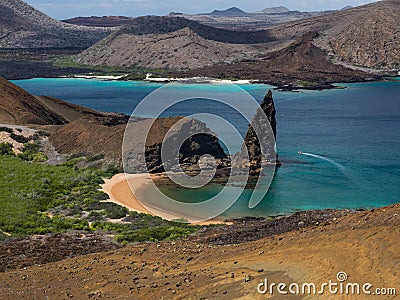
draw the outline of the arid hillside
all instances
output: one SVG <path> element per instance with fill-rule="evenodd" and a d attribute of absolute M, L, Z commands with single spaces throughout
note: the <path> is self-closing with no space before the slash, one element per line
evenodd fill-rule
<path fill-rule="evenodd" d="M 136 19 L 128 26 L 124 27 L 80 54 L 76 60 L 79 63 L 91 65 L 126 66 L 137 66 L 149 68 L 178 69 L 191 69 L 226 61 L 233 61 L 247 59 L 255 55 L 259 50 L 253 45 L 273 41 L 266 31 L 246 32 L 225 30 L 212 27 L 178 17 L 141 17 Z"/>
<path fill-rule="evenodd" d="M 330 58 L 346 64 L 364 67 L 382 69 L 399 69 L 400 55 L 399 45 L 400 45 L 400 0 L 386 0 L 337 12 L 313 18 L 281 24 L 274 27 L 270 28 L 270 34 L 278 40 L 292 40 L 300 35 L 310 31 L 316 31 L 320 33 L 319 38 L 314 43 L 328 54 Z"/>
<path fill-rule="evenodd" d="M 111 29 L 98 28 L 92 27 L 92 28 L 68 24 L 58 21 L 35 9 L 21 0 L 0 0 L 0 48 L 10 48 L 14 49 L 27 48 L 74 48 L 85 49 L 111 33 Z"/>
<path fill-rule="evenodd" d="M 30 124 L 65 124 L 66 120 L 61 116 L 55 113 L 45 106 L 43 106 L 37 98 L 24 90 L 13 84 L 3 78 L 0 78 L 0 123 L 7 124 L 17 124 L 21 125 Z"/>
<path fill-rule="evenodd" d="M 256 53 L 256 49 L 248 45 L 230 44 L 208 40 L 200 36 L 194 31 L 189 28 L 185 28 L 174 32 L 163 34 L 134 35 L 128 34 L 122 34 L 108 38 L 88 49 L 78 56 L 76 62 L 84 64 L 96 66 L 101 65 L 127 67 L 136 65 L 141 67 L 159 69 L 193 69 L 225 61 L 234 61 L 249 58 Z"/>
<path fill-rule="evenodd" d="M 12 83 L 0 77 L 0 123 L 6 124 L 23 125 L 62 125 L 84 118 L 92 122 L 96 122 L 100 124 L 113 124 L 127 121 L 127 117 L 119 114 L 104 113 L 96 111 L 53 98 L 44 96 L 35 96 Z"/>
<path fill-rule="evenodd" d="M 316 89 L 329 87 L 329 84 L 337 82 L 345 82 L 362 81 L 371 77 L 373 75 L 354 70 L 335 64 L 327 59 L 325 52 L 313 44 L 313 40 L 318 36 L 318 32 L 310 32 L 300 37 L 286 48 L 269 54 L 260 55 L 256 60 L 252 60 L 214 66 L 206 67 L 199 69 L 180 72 L 171 72 L 172 76 L 184 77 L 201 76 L 217 78 L 226 78 L 249 79 L 264 81 L 285 89 L 302 88 Z"/>
<path fill-rule="evenodd" d="M 232 64 L 249 61 L 248 67 L 254 64 L 257 69 L 258 61 L 272 54 L 275 62 L 280 61 L 281 72 L 290 77 L 285 71 L 301 64 L 302 71 L 307 71 L 309 65 L 319 64 L 322 71 L 327 65 L 322 56 L 336 63 L 367 68 L 387 70 L 398 69 L 400 58 L 399 46 L 400 40 L 400 2 L 396 0 L 387 0 L 334 12 L 320 16 L 285 23 L 255 31 L 238 31 L 219 29 L 180 17 L 143 17 L 135 19 L 129 26 L 124 27 L 85 51 L 77 57 L 76 62 L 92 65 L 127 66 L 175 70 L 190 70 L 222 64 Z M 310 32 L 317 32 L 312 42 L 320 51 L 317 61 L 313 61 L 314 55 L 309 55 L 292 61 L 286 54 L 298 39 Z M 238 74 L 229 74 L 234 78 L 246 71 L 259 75 L 252 78 L 263 76 L 263 70 L 259 73 L 251 69 L 242 68 Z M 335 73 L 341 73 L 344 69 L 338 67 Z M 319 73 L 319 81 L 322 81 L 324 73 Z M 324 81 L 332 81 L 330 76 Z M 280 54 L 284 55 L 280 58 L 275 56 Z M 326 72 L 331 73 L 331 66 Z M 270 69 L 267 65 L 266 72 Z M 302 80 L 301 76 L 296 79 Z"/>

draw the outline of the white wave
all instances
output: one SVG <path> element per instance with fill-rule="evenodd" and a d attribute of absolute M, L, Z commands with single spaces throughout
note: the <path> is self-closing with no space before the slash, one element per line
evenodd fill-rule
<path fill-rule="evenodd" d="M 309 153 L 303 152 L 299 152 L 300 155 L 304 155 L 312 157 L 321 159 L 326 161 L 336 166 L 340 171 L 344 172 L 347 169 L 342 164 L 338 163 L 335 161 L 331 159 L 320 155 Z"/>

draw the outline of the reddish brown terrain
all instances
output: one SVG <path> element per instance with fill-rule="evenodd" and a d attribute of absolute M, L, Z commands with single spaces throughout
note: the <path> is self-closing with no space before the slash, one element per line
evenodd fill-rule
<path fill-rule="evenodd" d="M 251 60 L 243 62 L 207 67 L 200 69 L 183 72 L 170 72 L 174 76 L 184 76 L 182 77 L 200 76 L 222 78 L 250 79 L 264 81 L 278 86 L 282 88 L 300 87 L 305 88 L 320 88 L 329 87 L 329 83 L 340 82 L 344 82 L 361 81 L 372 77 L 372 75 L 361 71 L 352 70 L 335 64 L 328 60 L 324 52 L 313 44 L 313 40 L 318 36 L 318 32 L 310 32 L 299 38 L 290 45 L 282 50 L 260 57 L 256 60 Z"/>
<path fill-rule="evenodd" d="M 279 226 L 279 221 L 264 227 L 257 226 L 261 221 L 241 221 L 244 226 L 237 226 L 230 230 L 207 229 L 201 234 L 182 241 L 129 245 L 121 249 L 68 258 L 57 262 L 38 260 L 37 264 L 21 268 L 21 263 L 5 260 L 8 257 L 19 256 L 24 246 L 2 247 L 2 256 L 8 271 L 0 273 L 0 298 L 5 299 L 70 299 L 100 299 L 104 298 L 119 299 L 237 299 L 282 299 L 282 295 L 261 295 L 257 293 L 257 285 L 267 279 L 271 282 L 299 283 L 312 282 L 319 285 L 330 280 L 337 282 L 336 276 L 338 272 L 346 272 L 349 276 L 347 282 L 363 284 L 367 282 L 373 285 L 373 290 L 380 288 L 400 288 L 400 283 L 398 271 L 400 260 L 399 245 L 400 223 L 400 205 L 395 205 L 390 207 L 369 211 L 348 214 L 343 217 L 327 214 L 324 221 L 307 222 L 307 214 L 298 216 L 299 228 L 288 232 L 271 234 L 266 237 L 247 242 L 239 239 L 226 240 L 225 235 L 233 236 L 245 226 L 254 228 L 255 232 L 247 231 L 246 236 L 251 240 L 253 235 Z M 349 295 L 339 295 L 333 296 L 326 293 L 317 299 L 367 299 L 396 299 L 397 296 Z M 64 248 L 64 243 L 61 239 L 58 244 L 52 246 L 52 251 Z M 306 296 L 293 296 L 289 299 L 302 299 Z M 29 259 L 29 252 L 24 255 Z M 219 235 L 221 240 L 217 242 Z"/>
<path fill-rule="evenodd" d="M 83 118 L 98 122 L 99 123 L 110 124 L 127 121 L 127 117 L 117 114 L 103 113 L 57 99 L 44 96 L 34 96 L 16 85 L 1 77 L 0 78 L 0 123 L 8 124 L 27 125 L 63 125 Z"/>

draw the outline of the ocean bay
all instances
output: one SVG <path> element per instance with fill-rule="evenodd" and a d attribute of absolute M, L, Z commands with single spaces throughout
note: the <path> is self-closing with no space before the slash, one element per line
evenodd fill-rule
<path fill-rule="evenodd" d="M 400 82 L 376 82 L 340 85 L 346 89 L 318 91 L 284 92 L 274 91 L 278 125 L 277 149 L 283 164 L 278 170 L 268 194 L 256 208 L 251 210 L 247 207 L 248 198 L 252 191 L 247 189 L 231 209 L 224 214 L 228 217 L 245 216 L 270 216 L 291 213 L 299 210 L 327 208 L 367 208 L 383 206 L 398 202 L 400 179 L 400 110 L 399 102 Z M 112 112 L 116 111 L 129 114 L 144 97 L 162 85 L 144 82 L 128 82 L 75 79 L 39 79 L 13 81 L 33 94 L 51 96 L 98 110 Z M 211 111 L 232 122 L 242 135 L 246 132 L 248 124 L 240 116 L 224 106 L 206 99 L 194 99 L 171 108 L 162 116 L 189 115 L 195 113 Z M 260 103 L 270 85 L 240 85 Z M 196 84 L 177 86 L 183 89 L 225 90 L 229 94 L 229 86 L 216 84 Z M 176 189 L 168 192 L 175 193 L 179 198 L 192 197 L 195 191 Z M 151 198 L 151 191 L 143 191 L 144 197 Z M 315 156 L 299 155 L 299 150 Z M 213 193 L 208 189 L 197 192 L 204 193 Z"/>

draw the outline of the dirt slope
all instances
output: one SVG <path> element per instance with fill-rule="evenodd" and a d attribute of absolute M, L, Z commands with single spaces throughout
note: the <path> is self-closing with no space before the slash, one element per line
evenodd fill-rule
<path fill-rule="evenodd" d="M 0 123 L 6 124 L 25 125 L 62 125 L 83 118 L 92 120 L 104 125 L 125 123 L 129 117 L 119 114 L 103 113 L 57 99 L 49 97 L 43 96 L 38 97 L 31 94 L 14 84 L 1 77 L 0 78 Z"/>
<path fill-rule="evenodd" d="M 143 67 L 156 69 L 197 68 L 225 60 L 232 60 L 247 57 L 256 51 L 252 47 L 245 45 L 232 45 L 204 39 L 189 28 L 185 28 L 175 32 L 164 34 L 134 35 L 125 34 L 119 35 L 103 41 L 88 49 L 78 56 L 77 62 L 90 65 L 127 66 L 137 65 Z"/>
<path fill-rule="evenodd" d="M 399 247 L 400 219 L 400 205 L 394 205 L 386 208 L 330 219 L 328 223 L 315 223 L 313 226 L 255 241 L 236 245 L 218 245 L 195 241 L 166 242 L 157 244 L 140 244 L 113 251 L 77 257 L 41 266 L 35 266 L 0 274 L 0 295 L 8 299 L 30 299 L 34 296 L 39 298 L 52 297 L 56 298 L 97 299 L 103 298 L 120 299 L 209 299 L 264 299 L 272 295 L 261 295 L 257 293 L 257 285 L 267 279 L 271 282 L 299 283 L 312 282 L 318 286 L 330 280 L 337 282 L 336 275 L 340 272 L 346 272 L 349 276 L 347 282 L 364 284 L 369 281 L 376 288 L 400 288 L 398 269 L 400 261 Z M 335 295 L 340 299 L 396 299 L 397 296 Z M 326 294 L 317 299 L 332 299 L 332 295 Z M 269 299 L 282 299 L 282 295 L 275 294 Z M 288 297 L 288 299 L 301 299 L 302 297 Z"/>
<path fill-rule="evenodd" d="M 7 124 L 15 124 L 19 125 L 30 124 L 37 124 L 41 125 L 48 124 L 56 124 L 54 125 L 64 124 L 67 122 L 64 118 L 41 104 L 41 103 L 37 98 L 21 88 L 0 77 L 0 123 Z"/>

